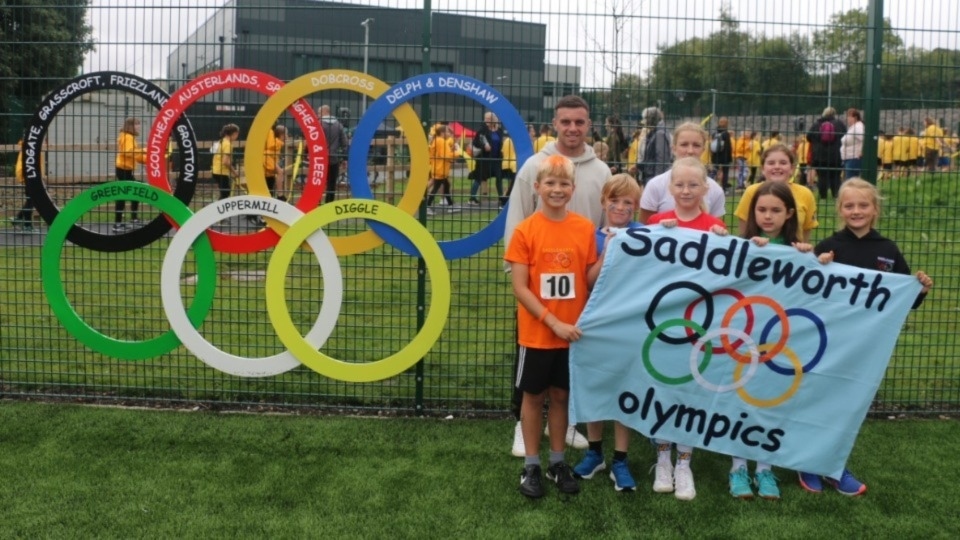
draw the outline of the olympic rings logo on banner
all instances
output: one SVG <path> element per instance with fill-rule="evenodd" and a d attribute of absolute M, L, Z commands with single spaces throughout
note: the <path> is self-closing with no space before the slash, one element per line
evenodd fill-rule
<path fill-rule="evenodd" d="M 659 382 L 670 385 L 681 385 L 693 381 L 706 390 L 717 393 L 736 391 L 743 401 L 757 407 L 775 407 L 790 399 L 799 389 L 803 375 L 814 369 L 821 360 L 827 348 L 827 333 L 823 320 L 810 311 L 802 308 L 785 309 L 773 299 L 765 296 L 745 296 L 734 289 L 721 289 L 712 293 L 696 283 L 681 281 L 663 287 L 653 298 L 645 319 L 650 331 L 643 344 L 642 359 L 646 371 Z M 689 374 L 669 377 L 654 366 L 651 350 L 656 340 L 672 345 L 692 344 L 689 360 Z M 805 364 L 788 344 L 791 333 L 790 317 L 802 317 L 813 323 L 820 335 L 817 350 Z M 756 374 L 760 364 L 779 374 L 793 377 L 790 386 L 778 396 L 771 398 L 758 398 L 747 391 L 746 385 Z M 657 323 L 655 317 L 657 310 L 666 295 L 680 289 L 688 289 L 700 295 L 684 309 L 684 318 L 674 318 Z M 714 357 L 719 354 L 725 354 L 734 360 L 733 383 L 717 384 L 706 379 L 703 374 Z M 732 296 L 735 301 L 722 316 L 720 328 L 710 329 L 715 312 L 714 297 L 718 295 Z M 765 306 L 774 312 L 774 316 L 765 323 L 757 341 L 750 336 L 755 323 L 754 306 Z M 743 331 L 730 326 L 741 309 L 745 315 L 746 320 Z M 703 302 L 703 323 L 692 320 L 696 307 Z M 667 335 L 667 330 L 674 327 L 683 328 L 685 336 L 680 337 Z M 790 363 L 790 367 L 782 367 L 773 359 L 783 355 Z M 777 341 L 770 342 L 771 333 L 779 323 L 780 332 Z M 719 337 L 720 347 L 714 347 L 713 340 Z M 741 352 L 745 346 L 747 354 Z M 731 336 L 737 339 L 731 342 Z"/>
<path fill-rule="evenodd" d="M 449 73 L 434 73 L 412 77 L 392 87 L 368 75 L 348 70 L 326 70 L 306 74 L 286 84 L 270 75 L 252 70 L 234 69 L 208 73 L 194 79 L 170 96 L 148 81 L 125 73 L 100 72 L 78 77 L 51 93 L 31 121 L 24 144 L 27 190 L 51 228 L 42 250 L 42 281 L 53 311 L 70 334 L 95 351 L 127 360 L 140 360 L 168 353 L 181 343 L 204 363 L 227 373 L 251 378 L 280 374 L 302 363 L 321 374 L 346 381 L 363 382 L 384 379 L 406 370 L 425 355 L 440 336 L 449 313 L 451 289 L 446 259 L 469 257 L 493 245 L 502 238 L 505 220 L 503 211 L 479 232 L 458 240 L 439 242 L 412 216 L 420 207 L 430 173 L 427 137 L 409 100 L 422 95 L 443 92 L 469 97 L 496 113 L 515 138 L 519 165 L 534 153 L 523 121 L 516 109 L 495 89 L 470 77 Z M 60 209 L 54 203 L 38 170 L 39 153 L 51 121 L 70 101 L 95 90 L 116 90 L 140 96 L 159 110 L 147 135 L 146 154 L 147 184 L 116 180 L 84 191 Z M 342 301 L 342 276 L 335 257 L 366 252 L 386 242 L 407 254 L 423 258 L 432 281 L 430 310 L 421 328 L 409 344 L 385 359 L 361 364 L 337 360 L 318 351 L 334 329 Z M 103 335 L 81 319 L 68 300 L 61 279 L 60 259 L 64 242 L 103 252 L 127 251 L 146 246 L 165 235 L 174 226 L 179 227 L 167 249 L 162 266 L 161 297 L 171 329 L 160 336 L 142 341 L 124 341 Z M 197 142 L 185 110 L 200 98 L 230 88 L 252 90 L 269 96 L 253 120 L 245 151 L 250 196 L 233 197 L 212 203 L 194 213 L 187 207 L 196 191 Z M 267 308 L 271 323 L 287 351 L 269 357 L 244 358 L 221 351 L 197 331 L 212 305 L 216 280 L 214 252 L 250 253 L 273 247 L 266 278 Z M 320 123 L 304 96 L 330 89 L 353 90 L 375 100 L 358 125 L 350 152 L 350 182 L 356 198 L 319 206 L 328 177 L 328 147 Z M 309 158 L 309 180 L 296 206 L 268 198 L 262 151 L 270 130 L 283 111 L 288 109 L 305 135 Z M 412 158 L 410 181 L 397 207 L 375 200 L 365 180 L 368 151 L 378 124 L 392 111 L 404 131 Z M 323 304 L 312 328 L 303 337 L 290 317 L 284 294 L 284 279 L 295 250 L 306 242 L 320 265 L 324 281 Z M 161 213 L 146 226 L 123 234 L 104 234 L 79 227 L 80 216 L 104 202 L 133 199 L 156 207 Z M 211 230 L 219 220 L 250 214 L 264 216 L 269 227 L 250 235 L 230 235 Z M 186 255 L 192 245 L 196 249 L 197 288 L 191 307 L 185 308 L 178 281 Z M 372 229 L 349 237 L 327 237 L 320 228 L 342 219 L 363 219 Z M 170 134 L 175 134 L 181 155 L 178 180 L 172 194 L 164 154 Z"/>

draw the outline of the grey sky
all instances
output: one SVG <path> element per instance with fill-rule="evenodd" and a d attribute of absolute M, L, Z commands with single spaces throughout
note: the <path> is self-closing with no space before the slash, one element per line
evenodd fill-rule
<path fill-rule="evenodd" d="M 720 28 L 716 19 L 722 3 L 714 0 L 678 0 L 667 2 L 652 0 L 432 0 L 433 10 L 537 22 L 547 25 L 547 62 L 582 66 L 582 85 L 590 87 L 609 85 L 614 55 L 602 51 L 620 50 L 620 71 L 641 74 L 651 63 L 658 46 L 708 34 Z M 117 70 L 153 78 L 165 77 L 165 59 L 174 44 L 184 39 L 223 4 L 225 0 L 93 0 L 88 15 L 98 47 L 84 62 L 84 71 Z M 868 6 L 867 0 L 726 0 L 742 29 L 771 36 L 810 32 L 823 26 L 832 14 Z M 960 49 L 960 3 L 953 0 L 886 0 L 885 16 L 891 19 L 894 29 L 907 45 L 931 49 L 937 47 Z M 422 8 L 423 0 L 354 0 L 355 4 L 408 8 Z M 632 15 L 621 19 L 620 39 L 616 39 L 614 12 Z M 376 42 L 375 26 L 387 22 L 376 21 L 370 41 Z"/>

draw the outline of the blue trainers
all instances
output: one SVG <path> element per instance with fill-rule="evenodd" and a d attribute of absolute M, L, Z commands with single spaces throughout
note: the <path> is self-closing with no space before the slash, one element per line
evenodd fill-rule
<path fill-rule="evenodd" d="M 829 479 L 829 481 L 839 493 L 848 496 L 857 496 L 866 492 L 867 486 L 855 478 L 849 470 L 845 469 L 844 470 L 840 479 L 841 480 Z"/>
<path fill-rule="evenodd" d="M 761 498 L 769 500 L 780 500 L 780 491 L 778 485 L 777 479 L 771 470 L 767 469 L 756 473 L 754 480 L 757 487 L 757 493 Z"/>
<path fill-rule="evenodd" d="M 741 466 L 729 475 L 729 484 L 730 494 L 734 497 L 744 499 L 752 499 L 754 495 L 748 473 L 744 466 Z"/>
<path fill-rule="evenodd" d="M 635 491 L 636 485 L 625 460 L 621 460 L 619 461 L 613 461 L 611 465 L 611 471 L 609 476 L 614 483 L 614 487 L 616 491 Z"/>
<path fill-rule="evenodd" d="M 812 493 L 821 493 L 823 488 L 821 477 L 812 473 L 798 472 L 800 486 L 805 490 Z"/>
<path fill-rule="evenodd" d="M 588 450 L 580 462 L 574 467 L 573 472 L 577 478 L 590 479 L 597 473 L 606 469 L 605 463 L 602 455 L 592 450 Z"/>

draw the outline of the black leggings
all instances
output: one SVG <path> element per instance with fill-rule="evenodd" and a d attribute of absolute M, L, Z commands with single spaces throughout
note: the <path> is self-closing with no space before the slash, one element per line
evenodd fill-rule
<path fill-rule="evenodd" d="M 123 220 L 123 214 L 127 200 L 117 200 L 115 203 L 115 223 L 121 223 Z M 136 180 L 133 174 L 133 171 L 119 168 L 116 168 L 116 176 L 117 180 L 135 181 Z M 130 201 L 131 219 L 135 221 L 138 217 L 139 201 L 133 200 L 135 201 Z"/>
<path fill-rule="evenodd" d="M 215 181 L 218 185 L 220 194 L 219 199 L 224 199 L 230 196 L 231 190 L 231 180 L 229 176 L 225 175 L 213 174 L 212 176 Z"/>
<path fill-rule="evenodd" d="M 840 175 L 841 171 L 840 167 L 817 168 L 819 198 L 826 201 L 828 189 L 834 200 L 836 200 L 840 186 Z"/>
<path fill-rule="evenodd" d="M 444 189 L 442 196 L 448 205 L 452 206 L 454 202 L 451 196 L 451 186 L 449 180 L 445 178 L 433 180 L 433 185 L 427 200 L 427 206 L 433 206 L 435 196 L 442 186 Z"/>
<path fill-rule="evenodd" d="M 339 174 L 340 162 L 328 162 L 327 171 L 328 171 L 324 202 L 327 203 L 331 203 L 336 199 L 339 179 Z"/>

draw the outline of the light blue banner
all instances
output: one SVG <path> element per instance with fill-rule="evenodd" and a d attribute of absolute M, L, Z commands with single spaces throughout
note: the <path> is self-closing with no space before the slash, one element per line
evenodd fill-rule
<path fill-rule="evenodd" d="M 571 422 L 617 420 L 643 434 L 730 455 L 772 463 L 785 468 L 839 477 L 886 368 L 904 320 L 922 287 L 914 276 L 877 272 L 834 263 L 822 265 L 812 253 L 802 254 L 790 246 L 757 246 L 749 241 L 691 230 L 656 226 L 618 232 L 608 245 L 602 271 L 578 324 L 584 335 L 570 347 Z"/>

